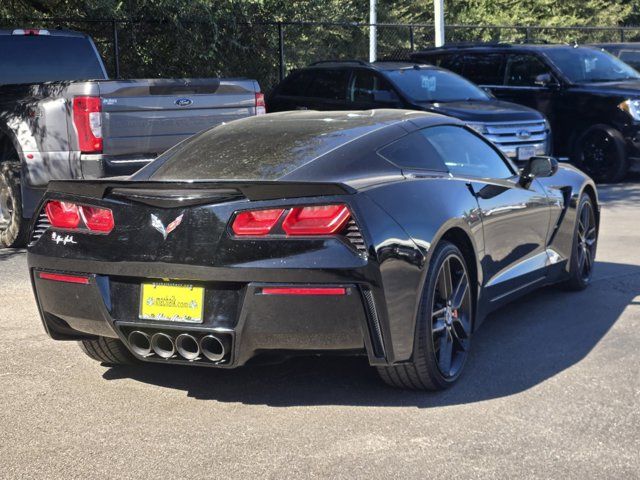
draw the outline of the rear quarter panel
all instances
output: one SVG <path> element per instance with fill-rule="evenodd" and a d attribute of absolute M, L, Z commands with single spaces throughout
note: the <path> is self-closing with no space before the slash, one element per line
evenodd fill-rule
<path fill-rule="evenodd" d="M 450 229 L 461 229 L 479 254 L 483 248 L 483 234 L 477 203 L 465 182 L 445 177 L 417 178 L 373 188 L 362 193 L 376 207 L 367 209 L 368 215 L 374 215 L 377 209 L 387 214 L 373 218 L 368 216 L 364 219 L 371 243 L 371 248 L 375 253 L 375 261 L 379 264 L 380 289 L 377 293 L 384 298 L 388 320 L 388 333 L 393 349 L 392 361 L 402 361 L 411 358 L 414 346 L 415 323 L 421 294 L 433 248 Z M 475 269 L 480 273 L 480 267 L 477 260 L 482 255 L 477 255 Z M 379 218 L 388 218 L 383 224 Z"/>

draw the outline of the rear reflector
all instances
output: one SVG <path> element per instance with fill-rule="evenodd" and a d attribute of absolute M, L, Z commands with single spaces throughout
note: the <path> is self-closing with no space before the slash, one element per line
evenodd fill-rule
<path fill-rule="evenodd" d="M 80 213 L 85 224 L 89 230 L 106 233 L 110 233 L 114 226 L 114 218 L 111 210 L 103 208 L 87 206 L 80 206 Z"/>
<path fill-rule="evenodd" d="M 338 287 L 268 287 L 262 289 L 262 294 L 267 295 L 339 295 L 346 295 L 346 288 Z"/>
<path fill-rule="evenodd" d="M 78 96 L 73 99 L 73 122 L 77 131 L 79 148 L 82 153 L 102 153 L 103 145 L 101 123 L 101 101 L 100 97 L 84 96 Z"/>
<path fill-rule="evenodd" d="M 83 284 L 89 284 L 89 278 L 85 276 L 81 276 L 61 274 L 44 272 L 39 272 L 39 278 L 47 280 L 62 282 L 66 283 Z"/>
<path fill-rule="evenodd" d="M 232 225 L 232 229 L 235 234 L 239 236 L 263 236 L 269 233 L 277 223 L 284 211 L 283 209 L 268 209 L 266 210 L 258 210 L 241 212 L 236 216 Z"/>
<path fill-rule="evenodd" d="M 259 92 L 255 94 L 255 99 L 256 115 L 262 115 L 266 114 L 266 106 L 264 96 L 264 94 Z"/>
<path fill-rule="evenodd" d="M 45 207 L 45 213 L 51 225 L 56 228 L 73 229 L 77 228 L 80 222 L 80 216 L 78 206 L 73 203 L 57 201 L 49 201 Z"/>
<path fill-rule="evenodd" d="M 296 207 L 291 210 L 283 222 L 282 228 L 288 236 L 309 235 L 330 235 L 339 232 L 346 224 L 350 217 L 350 211 L 346 205 L 321 205 L 317 206 Z"/>

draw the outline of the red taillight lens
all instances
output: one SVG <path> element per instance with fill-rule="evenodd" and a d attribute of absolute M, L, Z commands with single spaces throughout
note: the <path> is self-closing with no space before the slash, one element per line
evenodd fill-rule
<path fill-rule="evenodd" d="M 102 153 L 103 145 L 101 123 L 101 101 L 100 97 L 82 96 L 73 98 L 73 122 L 77 132 L 80 151 L 83 153 Z"/>
<path fill-rule="evenodd" d="M 334 234 L 340 231 L 348 221 L 350 217 L 350 211 L 346 205 L 323 205 L 319 206 L 310 206 L 293 208 L 286 217 L 281 228 L 290 236 L 307 235 L 327 235 Z"/>
<path fill-rule="evenodd" d="M 68 229 L 73 229 L 77 228 L 80 222 L 80 216 L 78 206 L 72 203 L 57 201 L 49 201 L 45 207 L 45 212 L 49 221 L 53 227 Z"/>
<path fill-rule="evenodd" d="M 266 114 L 266 106 L 264 96 L 264 94 L 259 92 L 255 94 L 255 99 L 256 115 L 261 115 Z"/>
<path fill-rule="evenodd" d="M 68 283 L 85 284 L 89 284 L 89 278 L 85 276 L 70 275 L 64 274 L 60 274 L 44 272 L 39 272 L 39 278 L 43 279 L 61 282 Z"/>
<path fill-rule="evenodd" d="M 258 210 L 241 212 L 236 216 L 232 225 L 232 229 L 235 234 L 239 236 L 263 236 L 268 234 L 276 224 L 284 211 L 283 209 L 268 209 L 266 210 Z"/>
<path fill-rule="evenodd" d="M 89 230 L 106 233 L 110 233 L 114 226 L 114 220 L 112 212 L 110 209 L 86 206 L 80 206 L 80 213 L 85 224 Z"/>

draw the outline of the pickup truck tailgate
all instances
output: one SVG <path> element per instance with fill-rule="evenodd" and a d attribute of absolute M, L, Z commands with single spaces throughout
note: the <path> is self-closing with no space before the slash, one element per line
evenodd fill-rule
<path fill-rule="evenodd" d="M 108 81 L 101 81 L 103 153 L 112 156 L 156 156 L 186 138 L 200 131 L 225 122 L 255 114 L 255 93 L 260 91 L 256 81 L 243 79 L 233 80 L 201 79 L 159 80 Z"/>

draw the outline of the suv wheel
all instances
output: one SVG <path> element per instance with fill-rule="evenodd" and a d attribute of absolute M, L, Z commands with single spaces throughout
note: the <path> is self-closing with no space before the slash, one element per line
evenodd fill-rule
<path fill-rule="evenodd" d="M 607 125 L 594 125 L 586 130 L 577 140 L 574 158 L 575 164 L 592 177 L 596 182 L 612 183 L 621 181 L 626 175 L 628 168 L 628 163 L 624 138 L 619 131 Z"/>

